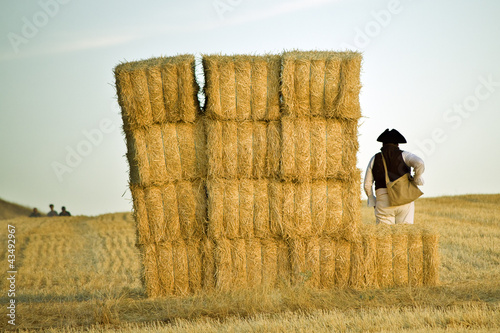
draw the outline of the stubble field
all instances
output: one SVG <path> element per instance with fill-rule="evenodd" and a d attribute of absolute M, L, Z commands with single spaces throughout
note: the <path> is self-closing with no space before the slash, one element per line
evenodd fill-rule
<path fill-rule="evenodd" d="M 440 232 L 441 284 L 436 287 L 412 288 L 394 288 L 379 290 L 314 290 L 303 286 L 285 287 L 275 290 L 254 290 L 158 299 L 147 299 L 141 281 L 141 267 L 139 253 L 135 246 L 135 227 L 131 213 L 108 214 L 95 217 L 21 218 L 0 221 L 0 265 L 2 278 L 0 282 L 0 329 L 48 330 L 54 332 L 69 332 L 84 331 L 99 332 L 116 329 L 127 332 L 209 332 L 232 331 L 242 332 L 338 331 L 369 332 L 404 331 L 410 332 L 447 331 L 500 331 L 500 195 L 468 195 L 464 196 L 419 199 L 416 204 L 416 223 L 433 227 Z M 9 297 L 7 229 L 9 225 L 15 226 L 15 298 Z M 15 299 L 15 327 L 8 323 L 8 303 Z M 363 207 L 363 223 L 374 224 L 373 208 Z"/>

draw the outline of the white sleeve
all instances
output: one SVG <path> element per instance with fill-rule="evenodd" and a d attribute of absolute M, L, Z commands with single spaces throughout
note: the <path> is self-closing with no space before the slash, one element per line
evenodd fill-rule
<path fill-rule="evenodd" d="M 369 163 L 365 173 L 364 184 L 364 189 L 366 196 L 367 194 L 368 199 L 367 203 L 369 207 L 374 207 L 376 202 L 376 199 L 373 192 L 373 187 L 374 179 L 372 171 L 375 156 L 373 156 Z"/>
<path fill-rule="evenodd" d="M 403 159 L 406 164 L 414 169 L 414 176 L 413 174 L 414 180 L 416 185 L 424 185 L 424 181 L 422 175 L 425 170 L 425 166 L 423 160 L 419 157 L 409 152 L 403 151 L 402 155 Z"/>

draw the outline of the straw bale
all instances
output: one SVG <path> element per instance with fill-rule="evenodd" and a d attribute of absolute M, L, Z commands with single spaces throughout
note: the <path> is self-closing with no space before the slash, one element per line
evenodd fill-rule
<path fill-rule="evenodd" d="M 281 189 L 283 197 L 282 202 L 282 214 L 281 225 L 278 224 L 277 216 L 273 215 L 273 218 L 276 218 L 276 226 L 280 227 L 283 231 L 284 235 L 288 236 L 297 235 L 295 231 L 295 184 L 288 182 L 284 182 L 277 190 Z M 272 200 L 273 206 L 277 206 L 279 204 L 276 200 Z"/>
<path fill-rule="evenodd" d="M 262 282 L 262 247 L 259 239 L 255 238 L 249 238 L 245 240 L 246 256 L 246 262 L 247 284 L 249 288 L 260 286 Z"/>
<path fill-rule="evenodd" d="M 321 287 L 326 288 L 332 288 L 335 284 L 335 265 L 336 253 L 335 242 L 332 238 L 322 237 L 319 239 L 320 253 L 320 279 Z"/>
<path fill-rule="evenodd" d="M 146 69 L 146 76 L 147 80 L 149 97 L 151 105 L 152 117 L 154 123 L 162 123 L 166 122 L 166 115 L 165 104 L 163 100 L 163 90 L 162 83 L 161 70 L 160 66 L 152 66 L 147 68 Z"/>
<path fill-rule="evenodd" d="M 331 140 L 334 139 L 327 136 L 327 120 L 323 118 L 311 118 L 310 137 L 310 153 L 311 157 L 310 176 L 314 179 L 325 179 L 326 175 L 327 159 L 327 138 Z M 336 156 L 331 156 L 330 159 L 334 158 Z"/>
<path fill-rule="evenodd" d="M 171 241 L 157 243 L 157 253 L 158 273 L 161 289 L 161 295 L 166 296 L 174 294 L 174 279 L 175 281 L 174 266 L 173 249 Z"/>
<path fill-rule="evenodd" d="M 408 265 L 409 269 L 408 276 L 408 282 L 410 286 L 421 286 L 423 283 L 423 264 L 424 260 L 423 255 L 423 250 L 422 235 L 420 230 L 414 230 L 408 234 Z"/>
<path fill-rule="evenodd" d="M 192 179 L 198 177 L 197 170 L 196 146 L 195 143 L 196 140 L 195 135 L 195 129 L 196 125 L 189 123 L 179 123 L 176 125 L 177 141 L 181 164 L 181 171 L 182 179 Z"/>
<path fill-rule="evenodd" d="M 262 250 L 262 285 L 266 287 L 273 287 L 276 285 L 278 274 L 278 246 L 277 241 L 271 238 L 261 240 Z"/>
<path fill-rule="evenodd" d="M 237 173 L 239 178 L 251 178 L 253 170 L 253 144 L 253 137 L 254 127 L 252 122 L 238 122 L 237 125 Z M 265 161 L 265 156 L 263 158 Z"/>
<path fill-rule="evenodd" d="M 223 114 L 223 119 L 236 119 L 237 115 L 236 110 L 236 104 L 235 67 L 234 63 L 231 58 L 225 57 L 220 57 L 218 62 L 219 78 L 219 94 L 222 116 Z"/>
<path fill-rule="evenodd" d="M 236 178 L 237 174 L 238 166 L 238 136 L 237 123 L 233 121 L 222 121 L 222 163 L 223 177 L 228 178 Z"/>
<path fill-rule="evenodd" d="M 281 237 L 285 235 L 285 231 L 282 218 L 283 210 L 283 201 L 284 197 L 283 190 L 283 186 L 280 181 L 270 180 L 268 185 L 269 203 L 269 213 L 270 233 L 272 237 Z"/>
<path fill-rule="evenodd" d="M 311 182 L 311 219 L 312 223 L 311 227 L 313 235 L 323 235 L 325 230 L 328 204 L 327 206 L 328 194 L 327 181 L 323 180 L 319 180 Z"/>
<path fill-rule="evenodd" d="M 392 252 L 392 236 L 390 232 L 389 227 L 385 226 L 379 226 L 377 236 L 377 280 L 379 287 L 384 288 L 390 287 L 394 285 L 393 275 Z"/>
<path fill-rule="evenodd" d="M 163 146 L 161 129 L 160 125 L 155 124 L 148 129 L 145 133 L 145 136 L 147 148 L 147 153 L 149 162 L 150 170 L 151 183 L 156 184 L 160 184 L 164 183 L 168 180 L 166 172 L 165 158 L 164 153 Z"/>
<path fill-rule="evenodd" d="M 201 117 L 195 122 L 194 129 L 195 154 L 196 158 L 196 171 L 195 173 L 197 178 L 206 178 L 207 176 L 208 163 L 207 154 L 207 139 L 205 129 L 205 123 Z"/>
<path fill-rule="evenodd" d="M 431 232 L 424 232 L 422 237 L 423 249 L 423 281 L 424 285 L 429 285 L 434 286 L 439 284 L 439 264 L 440 264 L 438 248 L 439 248 L 439 235 Z"/>
<path fill-rule="evenodd" d="M 343 142 L 342 124 L 338 121 L 334 119 L 328 119 L 326 122 L 326 170 L 325 170 L 327 178 L 338 178 L 340 173 L 343 168 L 342 161 L 345 154 L 343 146 L 344 140 Z"/>
<path fill-rule="evenodd" d="M 130 156 L 129 161 L 132 160 L 133 162 L 130 166 L 131 183 L 136 184 L 140 184 L 144 186 L 149 185 L 152 179 L 150 173 L 150 165 L 148 157 L 146 136 L 145 135 L 145 131 L 140 129 L 132 131 L 131 138 L 133 149 L 129 151 Z"/>
<path fill-rule="evenodd" d="M 187 295 L 189 292 L 189 268 L 188 264 L 187 251 L 185 243 L 181 239 L 176 241 L 172 242 L 173 268 L 174 266 L 174 293 L 177 295 Z"/>
<path fill-rule="evenodd" d="M 224 188 L 223 211 L 223 222 L 224 234 L 226 238 L 233 239 L 240 236 L 239 231 L 239 185 L 237 181 L 224 181 Z"/>
<path fill-rule="evenodd" d="M 157 256 L 157 252 L 156 245 L 153 243 L 141 246 L 142 257 L 142 261 L 144 266 L 144 280 L 146 289 L 146 293 L 150 298 L 157 297 L 161 296 L 161 287 L 158 273 Z"/>
<path fill-rule="evenodd" d="M 137 127 L 135 119 L 135 110 L 136 108 L 134 98 L 133 99 L 134 94 L 133 89 L 128 71 L 122 69 L 124 65 L 120 65 L 115 68 L 115 83 L 117 91 L 118 101 L 122 111 L 122 117 L 124 125 L 125 131 L 126 132 L 132 127 Z"/>
<path fill-rule="evenodd" d="M 336 180 L 328 180 L 326 184 L 327 185 L 326 220 L 324 228 L 324 234 L 333 237 L 338 237 L 340 232 L 342 220 L 343 211 L 342 188 L 343 184 Z"/>
<path fill-rule="evenodd" d="M 161 188 L 162 201 L 164 221 L 165 227 L 165 236 L 166 240 L 172 241 L 181 237 L 181 227 L 179 215 L 179 209 L 176 186 L 173 182 L 169 184 L 167 184 Z M 186 199 L 186 198 L 180 197 Z"/>
<path fill-rule="evenodd" d="M 403 228 L 399 228 L 394 230 L 392 237 L 393 272 L 394 284 L 397 286 L 404 286 L 408 285 L 408 236 L 405 232 L 405 229 L 401 230 Z"/>
<path fill-rule="evenodd" d="M 208 169 L 207 174 L 209 178 L 220 177 L 224 177 L 224 157 L 223 153 L 222 130 L 222 122 L 216 120 L 212 120 L 206 119 L 205 125 L 207 136 L 207 151 Z"/>
<path fill-rule="evenodd" d="M 134 215 L 136 223 L 137 237 L 137 244 L 145 244 L 150 243 L 151 236 L 151 232 L 148 219 L 147 206 L 146 202 L 143 188 L 137 185 L 131 185 L 130 188 L 133 200 Z"/>
<path fill-rule="evenodd" d="M 204 55 L 202 58 L 202 62 L 204 71 L 205 83 L 204 90 L 204 94 L 206 98 L 205 103 L 205 115 L 210 118 L 215 119 L 223 119 L 224 115 L 221 107 L 220 90 L 220 74 L 218 66 L 218 56 L 208 56 Z"/>
<path fill-rule="evenodd" d="M 133 132 L 129 129 L 124 128 L 125 140 L 126 138 L 127 151 L 126 155 L 129 167 L 129 184 L 141 184 L 141 176 L 139 173 L 138 166 L 136 160 L 137 153 L 133 136 Z"/>
<path fill-rule="evenodd" d="M 311 108 L 310 112 L 312 116 L 318 116 L 325 117 L 325 107 L 324 103 L 325 99 L 325 74 L 326 59 L 311 59 L 310 76 L 310 104 Z"/>
<path fill-rule="evenodd" d="M 311 237 L 306 239 L 305 246 L 306 246 L 305 255 L 305 266 L 307 271 L 310 272 L 310 277 L 307 282 L 309 286 L 318 288 L 320 284 L 320 248 L 319 237 Z"/>
<path fill-rule="evenodd" d="M 366 270 L 363 243 L 361 239 L 351 242 L 351 268 L 349 284 L 352 288 L 357 289 L 363 288 L 366 282 L 365 279 Z"/>
<path fill-rule="evenodd" d="M 358 125 L 357 121 L 351 120 L 342 120 L 340 121 L 342 133 L 342 168 L 348 176 L 352 173 L 357 171 L 356 166 L 356 155 L 358 151 L 359 147 L 358 138 L 357 140 L 358 132 Z"/>
<path fill-rule="evenodd" d="M 247 274 L 246 270 L 247 266 L 246 259 L 246 247 L 244 239 L 239 238 L 239 239 L 230 240 L 231 244 L 231 249 L 232 271 L 232 285 L 237 288 L 245 288 L 247 285 Z"/>
<path fill-rule="evenodd" d="M 349 180 L 345 181 L 342 190 L 342 200 L 343 206 L 341 234 L 345 239 L 351 240 L 355 239 L 358 232 L 358 228 L 361 221 L 361 196 L 360 189 L 361 187 L 360 172 L 351 174 Z"/>
<path fill-rule="evenodd" d="M 292 284 L 302 284 L 306 282 L 311 276 L 311 272 L 306 270 L 306 243 L 304 238 L 289 238 L 290 250 L 290 257 L 292 273 Z"/>
<path fill-rule="evenodd" d="M 145 69 L 143 68 L 139 68 L 130 72 L 130 81 L 133 91 L 135 110 L 134 114 L 132 115 L 135 119 L 134 123 L 141 127 L 148 127 L 153 124 L 153 118 L 150 101 L 149 102 L 148 84 Z"/>
<path fill-rule="evenodd" d="M 265 58 L 258 57 L 254 57 L 251 66 L 251 98 L 252 120 L 266 120 L 267 102 L 267 63 Z"/>
<path fill-rule="evenodd" d="M 295 59 L 295 72 L 294 85 L 296 98 L 295 102 L 295 114 L 299 117 L 305 116 L 309 116 L 311 107 L 310 102 L 310 67 L 311 65 L 310 60 L 302 59 Z"/>
<path fill-rule="evenodd" d="M 165 233 L 166 229 L 163 210 L 162 193 L 160 187 L 152 186 L 145 189 L 145 198 L 148 215 L 148 220 L 152 238 L 153 241 L 158 243 L 164 240 L 166 236 Z"/>
<path fill-rule="evenodd" d="M 291 281 L 290 280 L 292 269 L 291 270 L 290 248 L 288 244 L 285 240 L 281 239 L 276 239 L 277 249 L 277 280 L 280 284 L 284 284 L 285 286 L 289 286 Z"/>
<path fill-rule="evenodd" d="M 205 199 L 206 195 L 204 183 L 201 181 L 179 181 L 176 186 L 177 199 L 180 229 L 181 230 L 182 238 L 187 239 L 200 239 L 204 232 L 204 228 L 206 205 L 206 201 Z"/>
<path fill-rule="evenodd" d="M 239 190 L 239 203 L 238 201 L 239 209 L 239 234 L 244 238 L 248 239 L 254 237 L 254 228 L 253 224 L 254 216 L 254 181 L 250 180 L 243 179 L 238 182 Z"/>
<path fill-rule="evenodd" d="M 236 91 L 236 119 L 240 121 L 251 119 L 252 110 L 251 109 L 251 63 L 249 62 L 247 57 L 240 56 L 236 56 L 234 64 L 235 73 Z"/>
<path fill-rule="evenodd" d="M 255 180 L 254 183 L 254 233 L 255 237 L 262 238 L 268 238 L 270 234 L 269 223 L 269 209 L 268 184 L 268 180 Z"/>
<path fill-rule="evenodd" d="M 224 234 L 224 226 L 223 222 L 224 214 L 224 181 L 220 179 L 215 179 L 207 181 L 207 188 L 208 224 L 207 228 L 208 236 L 213 240 L 221 238 Z"/>
<path fill-rule="evenodd" d="M 295 123 L 295 155 L 296 177 L 301 180 L 308 179 L 310 178 L 311 170 L 310 171 L 311 164 L 311 160 L 310 156 L 311 152 L 311 144 L 310 140 L 311 124 L 309 118 L 296 118 Z"/>
<path fill-rule="evenodd" d="M 187 240 L 186 243 L 187 259 L 188 265 L 189 289 L 191 293 L 196 293 L 202 289 L 202 263 L 201 244 L 199 240 Z"/>
<path fill-rule="evenodd" d="M 281 55 L 270 55 L 266 57 L 267 61 L 267 113 L 266 120 L 277 120 L 281 117 L 280 110 L 280 84 L 281 62 Z"/>
<path fill-rule="evenodd" d="M 180 104 L 181 120 L 185 122 L 194 122 L 200 112 L 199 105 L 198 96 L 199 87 L 197 83 L 195 78 L 194 67 L 194 55 L 190 60 L 179 63 L 178 68 L 178 76 L 180 79 L 179 83 L 180 97 Z"/>
<path fill-rule="evenodd" d="M 293 237 L 299 236 L 302 237 L 307 237 L 313 234 L 312 226 L 311 207 L 311 182 L 307 181 L 306 182 L 296 183 L 295 196 L 295 206 L 294 229 L 290 235 Z"/>
<path fill-rule="evenodd" d="M 289 180 L 293 179 L 295 175 L 296 171 L 295 144 L 295 129 L 294 118 L 287 117 L 283 117 L 281 120 L 282 140 L 281 143 L 282 144 L 281 151 L 281 175 L 282 179 Z"/>
<path fill-rule="evenodd" d="M 202 286 L 203 290 L 207 291 L 211 291 L 215 288 L 216 274 L 215 247 L 214 242 L 208 238 L 204 238 L 201 242 L 201 254 L 202 276 Z"/>
<path fill-rule="evenodd" d="M 229 291 L 232 286 L 232 264 L 231 241 L 225 237 L 221 237 L 215 241 L 215 256 L 216 278 L 216 288 L 221 291 Z"/>
<path fill-rule="evenodd" d="M 376 232 L 377 228 L 373 225 L 363 225 L 362 232 L 362 239 L 364 251 L 365 269 L 365 285 L 368 287 L 372 287 L 377 288 L 377 275 L 378 277 L 377 268 L 377 241 Z"/>
<path fill-rule="evenodd" d="M 282 60 L 281 83 L 281 91 L 283 99 L 284 115 L 291 116 L 295 115 L 296 100 L 295 91 L 295 60 L 289 57 L 284 54 Z"/>
<path fill-rule="evenodd" d="M 253 176 L 258 179 L 264 177 L 266 174 L 267 148 L 267 128 L 266 123 L 262 122 L 253 122 L 253 143 L 252 147 L 253 157 Z"/>
<path fill-rule="evenodd" d="M 325 94 L 324 100 L 325 110 L 326 115 L 329 119 L 337 116 L 337 107 L 336 102 L 340 87 L 340 68 L 342 61 L 341 57 L 336 56 L 326 59 L 325 64 L 325 80 L 324 84 Z"/>
<path fill-rule="evenodd" d="M 180 121 L 180 110 L 179 91 L 177 67 L 174 63 L 165 63 L 161 68 L 161 74 L 163 90 L 163 100 L 165 107 L 165 121 L 173 123 Z"/>
<path fill-rule="evenodd" d="M 171 181 L 177 180 L 182 178 L 182 170 L 181 157 L 178 144 L 177 135 L 177 131 L 176 124 L 170 123 L 166 123 L 161 125 L 161 129 L 163 141 L 163 149 L 165 161 L 166 173 L 168 180 Z"/>
<path fill-rule="evenodd" d="M 335 268 L 335 278 L 336 286 L 340 288 L 344 288 L 348 286 L 351 268 L 351 243 L 347 241 L 341 239 L 336 242 Z"/>
<path fill-rule="evenodd" d="M 281 137 L 281 127 L 279 121 L 269 121 L 267 127 L 267 171 L 266 173 L 268 177 L 274 178 L 279 176 L 280 164 Z"/>
<path fill-rule="evenodd" d="M 348 119 L 358 119 L 361 115 L 360 111 L 359 94 L 361 88 L 360 79 L 361 62 L 362 58 L 359 53 L 349 53 L 343 57 L 340 69 L 340 89 L 336 99 L 337 109 L 337 117 Z"/>

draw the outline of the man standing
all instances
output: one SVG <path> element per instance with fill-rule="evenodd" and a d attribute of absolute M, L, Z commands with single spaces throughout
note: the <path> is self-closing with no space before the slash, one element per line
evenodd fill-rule
<path fill-rule="evenodd" d="M 66 210 L 65 206 L 62 206 L 61 209 L 61 214 L 60 212 L 59 216 L 71 216 L 70 212 Z"/>
<path fill-rule="evenodd" d="M 47 216 L 51 217 L 55 216 L 59 216 L 58 215 L 57 211 L 54 210 L 54 205 L 52 204 L 49 205 L 50 210 L 47 214 Z"/>
<path fill-rule="evenodd" d="M 377 139 L 378 142 L 382 142 L 381 152 L 374 155 L 369 162 L 366 172 L 364 182 L 364 189 L 368 199 L 368 206 L 375 208 L 376 223 L 395 224 L 405 223 L 408 224 L 413 224 L 414 218 L 414 202 L 398 206 L 390 206 L 385 177 L 385 171 L 382 157 L 382 153 L 386 163 L 388 175 L 391 182 L 408 173 L 411 175 L 411 167 L 414 172 L 413 180 L 417 186 L 425 184 L 422 177 L 425 168 L 423 160 L 417 156 L 408 152 L 399 149 L 399 143 L 407 143 L 406 139 L 395 129 L 390 130 L 386 129 Z M 373 183 L 375 183 L 375 196 L 373 193 Z"/>

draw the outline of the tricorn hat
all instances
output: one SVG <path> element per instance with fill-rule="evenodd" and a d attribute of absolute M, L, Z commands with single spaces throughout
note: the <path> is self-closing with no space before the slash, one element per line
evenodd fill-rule
<path fill-rule="evenodd" d="M 403 143 L 407 143 L 407 142 L 403 135 L 400 133 L 395 129 L 386 129 L 377 139 L 378 142 L 387 143 L 392 143 L 396 144 Z"/>

